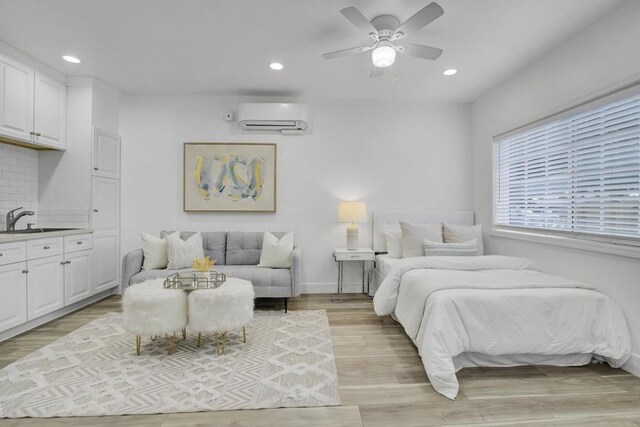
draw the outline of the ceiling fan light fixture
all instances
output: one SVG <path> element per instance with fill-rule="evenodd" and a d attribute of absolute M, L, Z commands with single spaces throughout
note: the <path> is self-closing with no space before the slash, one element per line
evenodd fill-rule
<path fill-rule="evenodd" d="M 78 64 L 81 62 L 79 58 L 69 55 L 63 55 L 62 58 L 69 63 Z"/>
<path fill-rule="evenodd" d="M 394 63 L 396 55 L 396 50 L 389 44 L 382 44 L 382 43 L 372 51 L 372 61 L 374 66 L 381 68 L 385 68 L 390 66 Z"/>
<path fill-rule="evenodd" d="M 281 63 L 277 62 L 271 62 L 270 64 L 269 62 L 269 67 L 273 70 L 278 71 L 282 70 L 284 67 Z"/>
<path fill-rule="evenodd" d="M 456 74 L 457 73 L 457 69 L 451 68 L 452 69 L 448 69 L 442 72 L 446 76 L 451 76 Z"/>

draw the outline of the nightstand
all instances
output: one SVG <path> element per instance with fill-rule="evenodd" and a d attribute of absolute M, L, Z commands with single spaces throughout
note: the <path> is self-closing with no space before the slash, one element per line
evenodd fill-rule
<path fill-rule="evenodd" d="M 336 248 L 334 251 L 334 258 L 338 265 L 338 290 L 337 294 L 332 294 L 332 302 L 342 302 L 343 280 L 343 267 L 344 262 L 362 262 L 362 279 L 363 293 L 368 293 L 369 282 L 366 267 L 367 260 L 373 262 L 375 259 L 375 254 L 373 250 L 369 248 L 360 248 L 353 250 L 349 250 L 345 248 Z M 365 281 L 366 283 L 366 291 L 365 288 Z"/>

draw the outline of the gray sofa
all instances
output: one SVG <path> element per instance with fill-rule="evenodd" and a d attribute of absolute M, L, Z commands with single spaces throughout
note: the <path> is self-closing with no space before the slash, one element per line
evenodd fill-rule
<path fill-rule="evenodd" d="M 225 273 L 228 277 L 246 279 L 253 283 L 256 298 L 283 298 L 286 312 L 288 298 L 300 295 L 301 277 L 301 251 L 297 246 L 294 250 L 292 267 L 288 269 L 258 267 L 262 248 L 263 232 L 202 232 L 204 255 L 217 260 L 214 271 Z M 123 288 L 146 280 L 158 278 L 165 278 L 177 272 L 195 271 L 194 269 L 172 270 L 167 269 L 147 270 L 142 270 L 143 258 L 143 251 L 140 249 L 126 254 L 123 259 L 122 278 Z M 185 239 L 194 234 L 194 232 L 181 232 L 181 238 Z M 277 237 L 282 237 L 285 233 L 272 233 Z M 162 231 L 161 237 L 165 236 L 170 231 Z"/>

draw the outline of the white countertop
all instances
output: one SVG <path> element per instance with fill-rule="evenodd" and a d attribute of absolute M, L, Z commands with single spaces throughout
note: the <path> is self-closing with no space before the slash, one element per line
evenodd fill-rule
<path fill-rule="evenodd" d="M 9 243 L 14 242 L 35 240 L 44 238 L 59 237 L 92 233 L 93 233 L 93 229 L 73 229 L 71 230 L 55 231 L 35 233 L 1 234 L 0 235 L 0 243 Z"/>

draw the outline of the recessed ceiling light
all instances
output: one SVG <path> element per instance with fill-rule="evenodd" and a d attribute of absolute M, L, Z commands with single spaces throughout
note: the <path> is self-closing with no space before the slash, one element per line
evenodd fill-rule
<path fill-rule="evenodd" d="M 272 70 L 276 70 L 278 71 L 283 69 L 284 68 L 282 64 L 278 62 L 271 62 L 269 65 L 269 66 Z"/>
<path fill-rule="evenodd" d="M 65 61 L 76 64 L 80 63 L 81 61 L 77 58 L 73 56 L 67 55 L 62 56 L 62 57 Z"/>
<path fill-rule="evenodd" d="M 448 69 L 443 72 L 444 75 L 447 76 L 451 76 L 456 74 L 457 73 L 457 69 L 455 69 L 451 68 L 453 69 Z"/>

